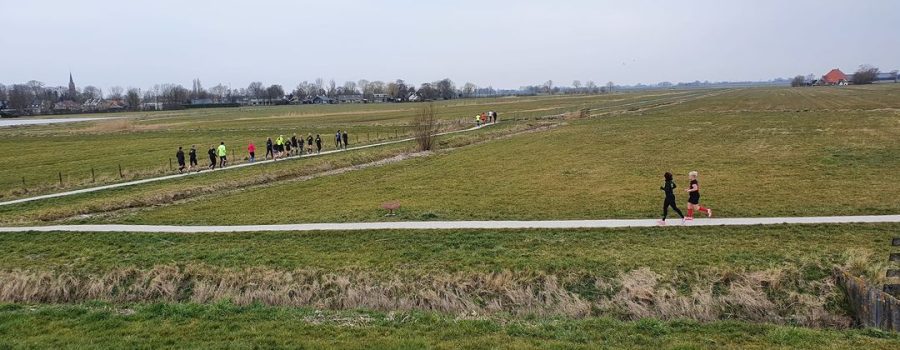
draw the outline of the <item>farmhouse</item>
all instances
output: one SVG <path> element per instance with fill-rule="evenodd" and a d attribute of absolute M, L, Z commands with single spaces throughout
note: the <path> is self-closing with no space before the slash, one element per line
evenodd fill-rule
<path fill-rule="evenodd" d="M 362 95 L 358 94 L 349 94 L 345 95 L 341 95 L 337 96 L 337 99 L 338 103 L 360 103 L 364 102 L 363 97 Z"/>
<path fill-rule="evenodd" d="M 326 96 L 319 95 L 310 100 L 311 105 L 312 104 L 331 104 L 335 103 L 335 100 Z"/>
<path fill-rule="evenodd" d="M 840 69 L 833 69 L 821 78 L 821 82 L 825 85 L 847 85 L 849 81 L 847 75 L 843 73 Z"/>
<path fill-rule="evenodd" d="M 373 97 L 372 102 L 379 103 L 383 103 L 388 102 L 389 98 L 387 94 L 374 94 Z"/>

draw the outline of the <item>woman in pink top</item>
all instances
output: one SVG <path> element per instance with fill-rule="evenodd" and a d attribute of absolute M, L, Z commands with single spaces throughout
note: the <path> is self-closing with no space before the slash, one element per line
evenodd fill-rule
<path fill-rule="evenodd" d="M 250 141 L 247 149 L 249 153 L 249 162 L 252 163 L 255 161 L 255 150 L 256 148 L 252 141 Z"/>

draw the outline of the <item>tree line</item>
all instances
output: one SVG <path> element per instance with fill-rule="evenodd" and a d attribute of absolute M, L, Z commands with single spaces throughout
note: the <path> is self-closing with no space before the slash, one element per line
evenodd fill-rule
<path fill-rule="evenodd" d="M 112 86 L 105 93 L 101 88 L 91 85 L 79 88 L 45 86 L 41 81 L 32 80 L 22 84 L 0 85 L 0 103 L 6 104 L 2 108 L 23 111 L 27 114 L 46 113 L 60 110 L 59 103 L 65 103 L 72 108 L 94 101 L 108 101 L 123 109 L 139 109 L 142 103 L 158 104 L 155 108 L 185 105 L 197 100 L 209 103 L 240 103 L 253 100 L 257 103 L 275 104 L 308 101 L 320 96 L 334 99 L 344 95 L 354 95 L 369 101 L 380 99 L 395 102 L 442 100 L 516 94 L 590 94 L 611 92 L 614 86 L 612 82 L 600 88 L 592 81 L 583 84 L 578 80 L 574 81 L 571 87 L 554 86 L 553 82 L 522 87 L 518 90 L 497 90 L 492 87 L 480 87 L 475 84 L 468 82 L 459 87 L 449 78 L 423 83 L 417 86 L 400 79 L 392 81 L 367 80 L 347 81 L 339 85 L 334 79 L 327 81 L 319 78 L 312 81 L 302 81 L 289 91 L 279 84 L 266 85 L 258 81 L 251 82 L 247 87 L 232 87 L 220 83 L 207 89 L 199 79 L 194 79 L 190 90 L 179 84 L 156 84 L 146 89 Z"/>

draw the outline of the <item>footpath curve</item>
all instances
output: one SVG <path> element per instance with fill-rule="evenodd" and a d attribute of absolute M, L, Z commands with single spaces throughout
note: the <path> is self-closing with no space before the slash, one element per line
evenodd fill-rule
<path fill-rule="evenodd" d="M 3 202 L 0 202 L 0 206 L 17 204 L 47 199 L 94 192 L 136 185 L 180 178 L 190 176 L 197 176 L 214 172 L 223 171 L 264 164 L 321 156 L 343 152 L 370 148 L 400 143 L 416 140 L 414 137 L 352 147 L 346 149 L 325 151 L 317 154 L 289 156 L 278 160 L 261 160 L 251 163 L 244 163 L 217 169 L 183 173 L 143 179 L 87 188 L 17 199 Z M 491 123 L 462 130 L 451 131 L 435 134 L 435 136 L 440 136 L 473 131 L 489 126 L 494 125 L 494 123 Z"/>
<path fill-rule="evenodd" d="M 569 220 L 547 221 L 422 221 L 388 222 L 332 223 L 219 226 L 178 226 L 156 225 L 67 225 L 16 227 L 0 227 L 0 233 L 21 232 L 114 232 L 137 233 L 219 233 L 242 232 L 297 231 L 347 231 L 370 230 L 434 230 L 457 229 L 563 229 L 652 227 L 657 226 L 657 219 L 612 219 L 610 220 Z M 836 224 L 859 223 L 900 223 L 900 215 L 880 215 L 874 216 L 789 217 L 729 218 L 698 219 L 684 226 L 736 226 L 798 224 Z M 680 220 L 671 220 L 671 226 L 680 226 Z"/>

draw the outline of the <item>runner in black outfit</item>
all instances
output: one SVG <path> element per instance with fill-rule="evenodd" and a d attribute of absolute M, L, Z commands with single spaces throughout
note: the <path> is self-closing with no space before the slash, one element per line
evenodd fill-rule
<path fill-rule="evenodd" d="M 687 216 L 686 221 L 693 221 L 693 216 L 694 210 L 698 210 L 702 212 L 707 212 L 708 217 L 712 217 L 712 212 L 710 208 L 706 208 L 700 205 L 700 189 L 698 181 L 698 172 L 692 170 L 689 174 L 690 183 L 689 188 L 684 191 L 689 193 Z"/>
<path fill-rule="evenodd" d="M 215 146 L 210 146 L 208 153 L 210 161 L 209 169 L 215 169 L 217 161 L 216 150 Z"/>
<path fill-rule="evenodd" d="M 349 139 L 348 134 L 346 130 L 345 129 L 342 135 L 343 144 L 343 148 L 346 150 L 349 144 Z"/>
<path fill-rule="evenodd" d="M 311 134 L 308 134 L 307 141 L 307 152 L 308 154 L 312 154 L 312 149 L 314 140 Z"/>
<path fill-rule="evenodd" d="M 317 150 L 316 151 L 317 154 L 321 152 L 322 146 L 322 142 L 321 138 L 319 134 L 317 134 L 315 140 Z"/>
<path fill-rule="evenodd" d="M 301 156 L 303 152 L 303 148 L 302 141 L 298 143 L 298 139 L 297 138 L 296 133 L 292 136 L 291 140 L 291 144 L 297 154 L 301 154 Z"/>
<path fill-rule="evenodd" d="M 268 137 L 266 143 L 266 153 L 264 159 L 269 159 L 270 155 L 274 160 L 274 151 L 273 142 L 271 138 L 272 137 Z"/>
<path fill-rule="evenodd" d="M 681 216 L 684 221 L 684 215 L 677 206 L 675 196 L 673 190 L 678 187 L 673 180 L 673 175 L 667 171 L 664 175 L 665 182 L 663 186 L 660 187 L 660 190 L 664 191 L 665 195 L 663 206 L 663 214 L 662 218 L 658 223 L 662 226 L 666 225 L 666 220 L 668 212 L 668 208 L 671 207 L 675 212 Z"/>
<path fill-rule="evenodd" d="M 179 146 L 177 151 L 176 154 L 176 158 L 178 162 L 179 168 L 179 173 L 182 173 L 185 168 L 185 156 L 181 146 Z"/>
<path fill-rule="evenodd" d="M 192 145 L 190 151 L 189 149 L 189 154 L 190 170 L 193 170 L 194 167 L 198 165 L 198 161 L 196 152 L 195 145 Z"/>

